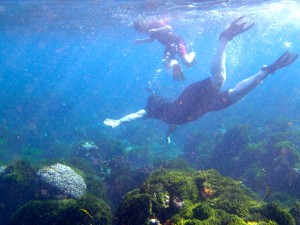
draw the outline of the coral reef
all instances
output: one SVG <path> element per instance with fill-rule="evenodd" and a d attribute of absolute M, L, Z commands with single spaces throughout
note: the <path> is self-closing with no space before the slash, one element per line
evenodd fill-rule
<path fill-rule="evenodd" d="M 184 146 L 182 155 L 169 157 L 164 153 L 155 158 L 148 147 L 133 145 L 129 143 L 112 140 L 83 141 L 76 145 L 71 158 L 59 160 L 62 164 L 55 164 L 49 167 L 44 167 L 37 172 L 31 165 L 23 161 L 17 161 L 0 167 L 0 193 L 6 193 L 0 196 L 0 223 L 13 225 L 40 224 L 87 224 L 144 225 L 148 224 L 179 225 L 193 224 L 200 225 L 300 225 L 299 209 L 300 165 L 299 132 L 288 128 L 276 133 L 262 129 L 260 135 L 256 134 L 248 127 L 236 127 L 213 136 L 200 132 L 191 134 Z M 18 153 L 28 154 L 28 158 L 43 154 L 43 150 L 28 146 L 23 148 L 19 146 Z M 3 137 L 0 141 L 0 151 L 4 152 L 12 145 Z M 52 159 L 47 162 L 40 162 L 39 169 L 41 164 L 48 165 L 59 161 Z M 157 153 L 163 151 L 163 145 L 158 145 Z M 4 215 L 13 215 L 12 219 Z M 210 169 L 199 171 L 195 169 Z M 31 163 L 39 160 L 33 159 Z"/>
<path fill-rule="evenodd" d="M 48 167 L 41 168 L 37 173 L 40 182 L 45 196 L 52 198 L 62 199 L 67 198 L 79 198 L 83 196 L 86 190 L 86 184 L 84 180 L 80 175 L 73 171 L 70 167 L 58 163 Z"/>

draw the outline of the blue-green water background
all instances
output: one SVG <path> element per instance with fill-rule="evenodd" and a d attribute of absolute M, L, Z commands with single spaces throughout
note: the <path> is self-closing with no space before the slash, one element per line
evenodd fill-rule
<path fill-rule="evenodd" d="M 136 145 L 147 146 L 153 153 L 163 151 L 172 157 L 181 151 L 181 147 L 189 133 L 203 131 L 217 133 L 238 125 L 247 125 L 256 129 L 264 129 L 265 124 L 270 120 L 285 118 L 295 127 L 299 126 L 300 114 L 300 61 L 267 78 L 259 87 L 234 106 L 225 110 L 208 114 L 196 121 L 178 128 L 174 134 L 172 145 L 167 145 L 163 142 L 167 125 L 154 119 L 138 121 L 112 129 L 103 125 L 104 118 L 118 118 L 143 108 L 149 95 L 144 89 L 151 85 L 156 92 L 169 98 L 175 98 L 187 85 L 209 76 L 209 64 L 216 47 L 219 33 L 232 21 L 242 15 L 257 24 L 251 30 L 232 41 L 228 47 L 227 64 L 227 78 L 224 88 L 229 88 L 258 71 L 265 64 L 271 63 L 287 50 L 300 52 L 300 1 L 263 1 L 216 2 L 212 1 L 193 3 L 181 1 L 162 2 L 156 1 L 53 1 L 0 1 L 0 125 L 16 133 L 16 140 L 21 140 L 19 145 L 8 153 L 5 159 L 12 159 L 19 154 L 18 147 L 27 146 L 44 150 L 43 157 L 51 156 L 57 144 L 69 146 L 84 140 L 92 141 L 98 138 L 113 138 L 132 146 Z M 163 47 L 158 42 L 140 46 L 134 45 L 134 39 L 145 37 L 133 31 L 132 24 L 136 18 L 151 18 L 166 19 L 177 34 L 181 35 L 188 44 L 190 49 L 196 52 L 197 64 L 189 69 L 183 68 L 187 79 L 182 82 L 174 82 L 171 76 L 162 66 Z M 38 157 L 33 153 L 30 157 Z"/>

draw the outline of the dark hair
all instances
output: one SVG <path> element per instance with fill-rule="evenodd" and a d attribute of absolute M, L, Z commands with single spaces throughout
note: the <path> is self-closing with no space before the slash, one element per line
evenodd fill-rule
<path fill-rule="evenodd" d="M 139 21 L 134 21 L 134 28 L 136 31 L 140 30 L 141 26 L 141 22 Z"/>

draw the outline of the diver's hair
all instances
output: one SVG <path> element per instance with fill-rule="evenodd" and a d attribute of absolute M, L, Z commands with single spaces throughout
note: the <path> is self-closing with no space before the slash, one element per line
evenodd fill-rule
<path fill-rule="evenodd" d="M 141 27 L 142 22 L 138 20 L 137 20 L 135 21 L 134 22 L 134 28 L 137 32 L 138 31 L 142 28 Z"/>
<path fill-rule="evenodd" d="M 147 30 L 149 26 L 153 21 L 152 20 L 148 20 L 138 19 L 136 20 L 135 20 L 133 25 L 135 30 L 138 31 L 147 31 Z"/>

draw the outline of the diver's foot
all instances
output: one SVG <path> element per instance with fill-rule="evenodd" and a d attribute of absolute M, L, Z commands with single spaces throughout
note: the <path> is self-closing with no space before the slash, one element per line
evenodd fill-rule
<path fill-rule="evenodd" d="M 299 55 L 296 53 L 291 52 L 287 51 L 284 54 L 278 58 L 274 63 L 268 66 L 263 67 L 262 70 L 267 72 L 269 74 L 273 73 L 278 70 L 289 65 L 295 61 Z"/>
<path fill-rule="evenodd" d="M 189 63 L 188 67 L 191 67 L 196 64 L 196 61 L 195 52 L 190 52 L 188 55 Z"/>
<path fill-rule="evenodd" d="M 240 17 L 233 22 L 231 24 L 227 29 L 220 34 L 220 40 L 221 38 L 225 38 L 229 41 L 230 41 L 236 36 L 246 31 L 251 28 L 254 24 L 253 22 L 249 23 L 244 21 L 243 18 L 245 17 L 241 16 L 243 17 Z"/>
<path fill-rule="evenodd" d="M 180 81 L 180 80 L 184 80 L 185 78 L 183 73 L 182 70 L 181 66 L 179 64 L 175 64 L 174 66 L 173 64 L 173 80 Z"/>

